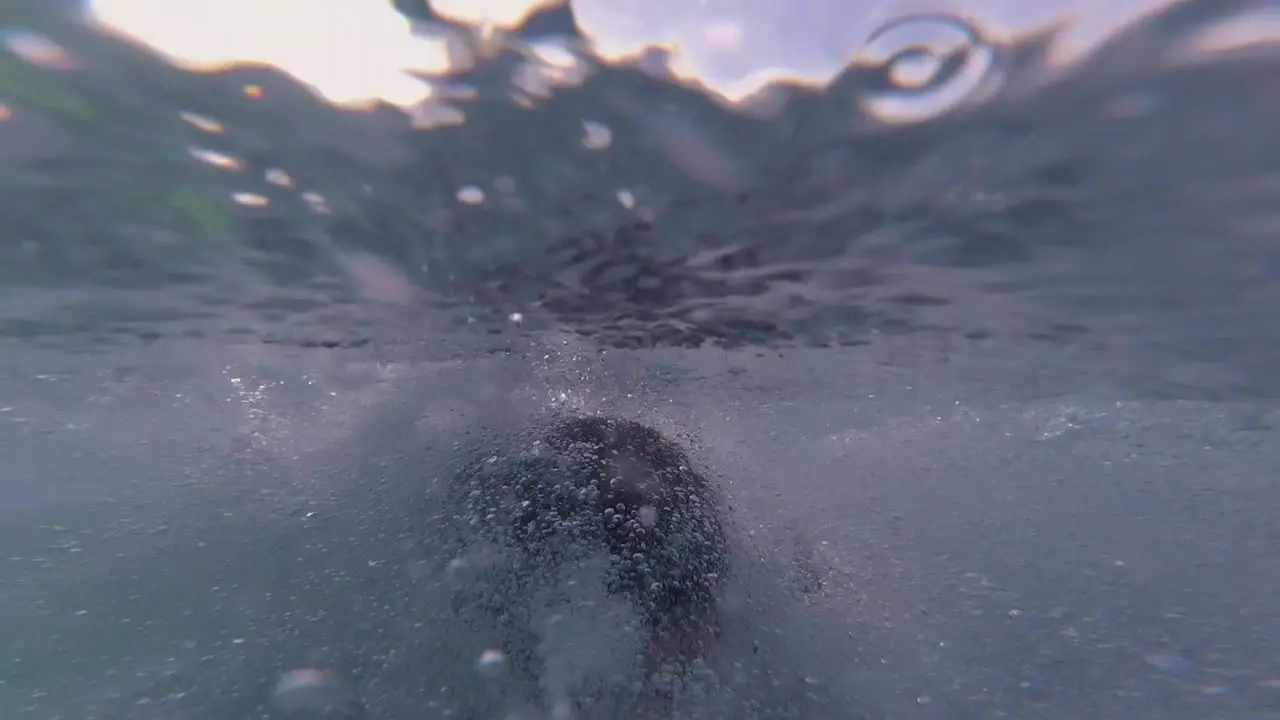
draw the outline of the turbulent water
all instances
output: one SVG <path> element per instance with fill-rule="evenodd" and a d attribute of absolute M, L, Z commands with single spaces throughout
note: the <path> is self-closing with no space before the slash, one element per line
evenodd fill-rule
<path fill-rule="evenodd" d="M 723 493 L 733 569 L 722 590 L 726 629 L 705 660 L 679 670 L 675 716 L 741 718 L 1280 718 L 1277 491 L 1280 247 L 1274 240 L 1280 173 L 1277 7 L 1257 2 L 1114 3 L 1113 18 L 1094 5 L 1037 25 L 1001 2 L 949 14 L 868 10 L 853 29 L 822 34 L 744 2 L 740 13 L 780 32 L 813 32 L 808 54 L 753 38 L 756 59 L 811 71 L 843 31 L 860 37 L 826 79 L 741 97 L 726 92 L 742 57 L 706 55 L 737 37 L 718 24 L 699 35 L 646 16 L 644 27 L 684 46 L 701 87 L 656 73 L 654 56 L 622 61 L 616 18 L 587 1 L 574 5 L 586 44 L 562 9 L 535 16 L 520 33 L 453 25 L 449 48 L 470 61 L 432 79 L 439 103 L 351 110 L 269 66 L 198 72 L 90 26 L 65 3 L 11 3 L 0 11 L 0 175 L 5 238 L 0 244 L 0 620 L 0 711 L 5 717 L 134 720 L 281 718 L 559 717 L 557 682 L 500 653 L 503 629 L 467 622 L 454 597 L 458 556 L 431 514 L 460 459 L 553 410 L 632 417 L 678 439 Z M 598 613 L 534 644 L 565 677 L 626 676 L 631 609 L 557 574 L 556 597 Z"/>

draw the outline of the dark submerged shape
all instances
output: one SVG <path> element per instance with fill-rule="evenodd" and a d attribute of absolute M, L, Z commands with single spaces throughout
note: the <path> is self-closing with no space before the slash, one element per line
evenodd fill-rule
<path fill-rule="evenodd" d="M 609 568 L 603 579 L 608 593 L 631 601 L 650 631 L 647 654 L 651 661 L 688 660 L 698 656 L 717 631 L 716 598 L 718 587 L 728 567 L 728 550 L 722 503 L 712 482 L 698 471 L 682 447 L 653 428 L 634 421 L 600 416 L 556 417 L 518 435 L 509 455 L 486 453 L 463 468 L 449 488 L 462 505 L 462 526 L 510 551 L 517 570 L 508 575 L 508 584 L 490 601 L 490 609 L 503 616 L 510 613 L 513 599 L 524 598 L 541 583 L 551 582 L 565 564 L 603 550 L 609 554 Z"/>

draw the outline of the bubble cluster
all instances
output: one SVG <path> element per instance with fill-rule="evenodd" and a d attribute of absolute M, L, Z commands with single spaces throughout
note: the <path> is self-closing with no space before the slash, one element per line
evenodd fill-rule
<path fill-rule="evenodd" d="M 463 613 L 477 610 L 504 623 L 513 639 L 530 630 L 542 637 L 537 654 L 547 673 L 575 678 L 604 670 L 604 656 L 590 668 L 565 669 L 566 657 L 593 656 L 581 643 L 601 642 L 600 633 L 617 631 L 622 635 L 605 643 L 610 649 L 634 646 L 629 657 L 654 672 L 669 661 L 683 666 L 702 654 L 716 634 L 719 585 L 728 568 L 728 542 L 718 491 L 677 444 L 651 427 L 632 421 L 598 416 L 554 416 L 494 445 L 493 438 L 461 468 L 448 488 L 458 537 L 506 549 L 506 562 L 488 577 L 486 591 L 462 590 Z M 499 662 L 486 652 L 476 666 L 485 673 Z M 547 601 L 555 608 L 541 623 Z M 503 647 L 509 660 L 521 654 Z"/>

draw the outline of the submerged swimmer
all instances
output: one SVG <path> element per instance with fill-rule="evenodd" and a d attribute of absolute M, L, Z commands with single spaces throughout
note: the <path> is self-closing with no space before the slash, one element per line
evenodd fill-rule
<path fill-rule="evenodd" d="M 715 487 L 680 446 L 651 427 L 634 421 L 600 416 L 559 417 L 522 432 L 500 449 L 484 448 L 454 476 L 448 488 L 453 518 L 467 543 L 488 543 L 505 559 L 484 592 L 461 601 L 461 611 L 476 610 L 505 627 L 503 642 L 537 674 L 554 715 L 563 714 L 572 694 L 584 692 L 591 676 L 611 672 L 627 662 L 611 662 L 634 650 L 632 672 L 638 672 L 650 701 L 664 694 L 647 681 L 656 674 L 698 663 L 719 631 L 717 597 L 729 557 L 723 508 Z M 631 643 L 603 638 L 627 624 Z M 590 648 L 592 638 L 616 651 L 611 659 Z M 556 633 L 579 635 L 562 642 Z"/>

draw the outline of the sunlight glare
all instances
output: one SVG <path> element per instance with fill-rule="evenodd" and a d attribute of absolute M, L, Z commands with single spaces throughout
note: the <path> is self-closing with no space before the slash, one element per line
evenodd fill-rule
<path fill-rule="evenodd" d="M 341 105 L 365 105 L 379 100 L 401 107 L 411 107 L 431 96 L 430 85 L 409 75 L 409 71 L 440 76 L 454 70 L 448 37 L 415 33 L 411 22 L 394 10 L 392 4 L 357 0 L 223 0 L 212 2 L 191 0 L 90 0 L 89 18 L 105 30 L 126 36 L 162 54 L 178 66 L 195 71 L 217 71 L 241 64 L 272 65 L 304 82 L 329 101 Z"/>

